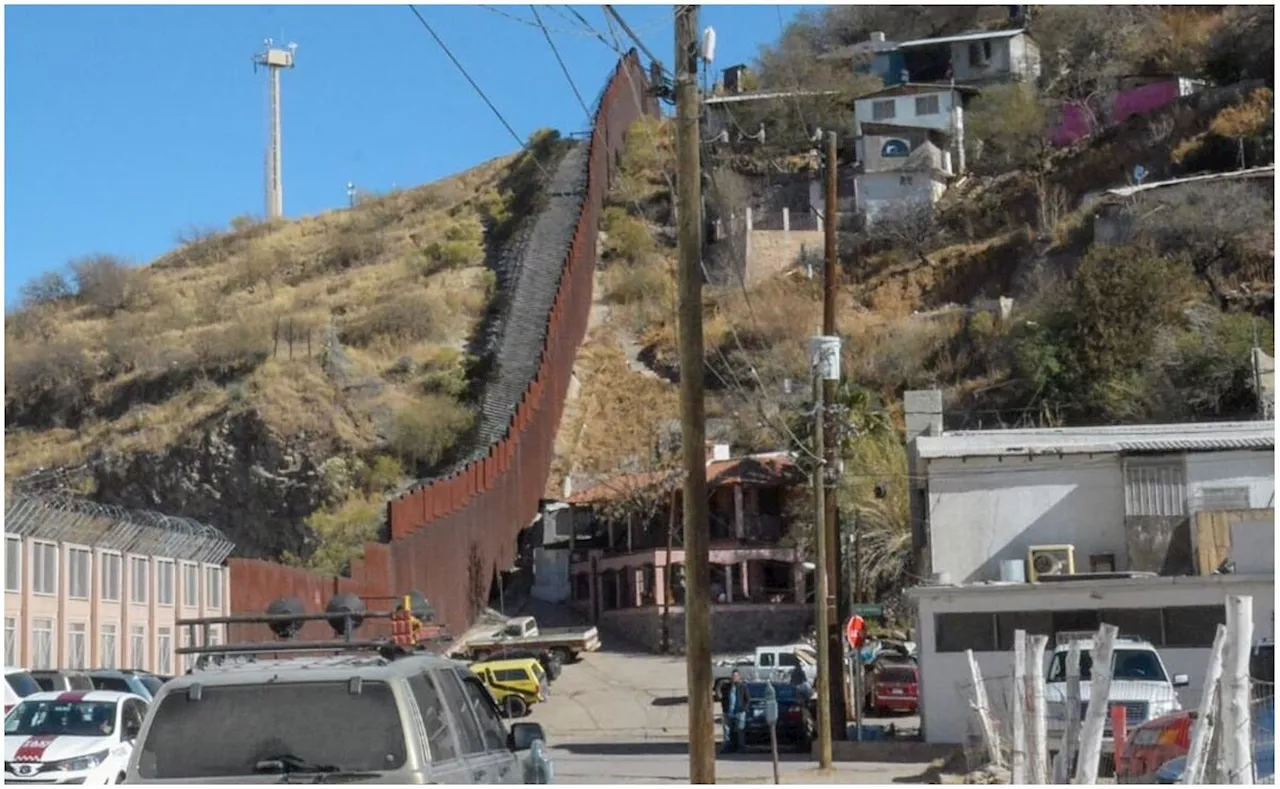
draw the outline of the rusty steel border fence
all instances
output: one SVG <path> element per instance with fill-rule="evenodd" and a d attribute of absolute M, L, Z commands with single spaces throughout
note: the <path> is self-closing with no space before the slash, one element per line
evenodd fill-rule
<path fill-rule="evenodd" d="M 278 596 L 294 596 L 312 610 L 319 610 L 333 593 L 341 591 L 370 596 L 396 595 L 414 588 L 426 594 L 436 609 L 438 621 L 455 634 L 467 629 L 486 600 L 492 577 L 514 561 L 518 534 L 536 519 L 550 468 L 553 448 L 578 347 L 584 337 L 591 305 L 598 227 L 606 195 L 628 128 L 643 115 L 658 116 L 658 100 L 649 96 L 647 75 L 634 49 L 620 59 L 597 102 L 587 156 L 585 193 L 560 273 L 559 286 L 549 313 L 537 372 L 521 399 L 503 437 L 489 446 L 487 453 L 456 471 L 402 495 L 388 504 L 389 543 L 367 543 L 364 557 L 354 562 L 348 577 L 335 578 L 259 560 L 229 559 L 232 611 L 259 612 Z"/>

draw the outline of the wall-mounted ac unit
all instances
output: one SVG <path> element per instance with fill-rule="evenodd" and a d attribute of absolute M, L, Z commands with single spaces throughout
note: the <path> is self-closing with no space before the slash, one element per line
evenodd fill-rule
<path fill-rule="evenodd" d="M 1043 577 L 1060 576 L 1069 576 L 1075 574 L 1074 552 L 1074 545 L 1044 545 L 1040 546 L 1031 546 L 1028 550 L 1027 561 L 1028 581 L 1034 583 Z"/>

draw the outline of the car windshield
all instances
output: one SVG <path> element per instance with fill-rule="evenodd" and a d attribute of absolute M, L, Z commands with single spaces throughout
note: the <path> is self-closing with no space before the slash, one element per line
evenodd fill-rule
<path fill-rule="evenodd" d="M 157 694 L 164 683 L 160 678 L 149 675 L 141 675 L 139 678 L 142 683 L 151 693 L 153 697 Z"/>
<path fill-rule="evenodd" d="M 27 736 L 54 734 L 62 736 L 99 737 L 109 736 L 114 732 L 116 717 L 116 702 L 88 701 L 66 702 L 48 701 L 22 701 L 5 719 L 5 736 Z"/>
<path fill-rule="evenodd" d="M 879 681 L 886 683 L 902 683 L 906 684 L 915 683 L 917 680 L 915 672 L 911 669 L 907 668 L 884 668 L 879 673 Z"/>
<path fill-rule="evenodd" d="M 138 768 L 142 777 L 158 781 L 259 775 L 259 763 L 287 758 L 318 765 L 330 765 L 341 771 L 385 771 L 400 768 L 406 761 L 406 743 L 395 698 L 387 683 L 364 681 L 358 693 L 352 693 L 346 680 L 204 687 L 197 701 L 180 689 L 168 693 L 155 709 L 139 754 Z M 190 743 L 201 743 L 202 747 L 192 748 Z"/>
<path fill-rule="evenodd" d="M 6 680 L 12 690 L 20 697 L 28 696 L 41 691 L 41 687 L 31 675 L 26 672 L 14 672 L 6 675 Z"/>
<path fill-rule="evenodd" d="M 1115 649 L 1113 659 L 1113 680 L 1167 681 L 1167 677 L 1155 652 L 1147 649 Z M 1054 654 L 1047 677 L 1047 682 L 1062 682 L 1066 680 L 1066 662 L 1067 652 L 1063 650 Z M 1089 650 L 1081 650 L 1080 655 L 1080 680 L 1085 681 L 1090 680 L 1093 661 Z"/>

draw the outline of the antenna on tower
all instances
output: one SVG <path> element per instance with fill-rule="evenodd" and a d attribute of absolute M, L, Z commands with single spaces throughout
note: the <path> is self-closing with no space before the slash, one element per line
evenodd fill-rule
<path fill-rule="evenodd" d="M 267 37 L 264 41 L 265 50 L 253 57 L 255 73 L 259 64 L 268 69 L 270 81 L 270 102 L 269 106 L 270 128 L 270 139 L 267 151 L 266 172 L 266 215 L 269 220 L 282 218 L 283 212 L 280 92 L 280 70 L 294 67 L 297 44 L 290 42 L 285 49 L 275 46 L 273 39 Z"/>

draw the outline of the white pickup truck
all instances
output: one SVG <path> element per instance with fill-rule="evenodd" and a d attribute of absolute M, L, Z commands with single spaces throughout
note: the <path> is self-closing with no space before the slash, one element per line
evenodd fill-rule
<path fill-rule="evenodd" d="M 816 681 L 816 652 L 807 643 L 794 645 L 758 647 L 753 654 L 718 660 L 713 663 L 714 696 L 718 699 L 723 686 L 729 682 L 733 672 L 738 671 L 745 682 L 787 682 L 796 666 L 801 666 L 811 686 Z"/>
<path fill-rule="evenodd" d="M 473 639 L 456 651 L 458 657 L 476 660 L 483 659 L 488 653 L 515 648 L 543 650 L 557 656 L 562 665 L 576 661 L 581 653 L 598 651 L 602 645 L 596 627 L 574 628 L 570 627 L 541 629 L 533 617 L 523 616 L 511 619 L 504 626 L 489 637 Z"/>

